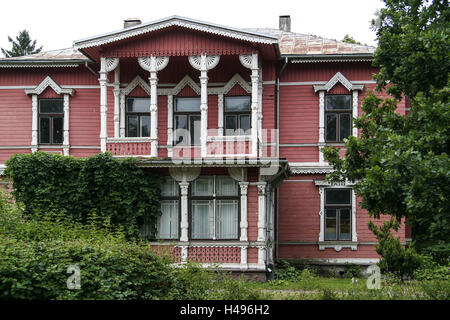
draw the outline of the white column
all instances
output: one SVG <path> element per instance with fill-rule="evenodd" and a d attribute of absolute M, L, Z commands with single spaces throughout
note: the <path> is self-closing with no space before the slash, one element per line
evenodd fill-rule
<path fill-rule="evenodd" d="M 183 263 L 187 262 L 188 258 L 188 246 L 182 246 L 180 247 L 181 249 L 181 262 Z"/>
<path fill-rule="evenodd" d="M 323 90 L 319 92 L 319 139 L 318 143 L 319 153 L 319 162 L 322 163 L 324 162 L 324 156 L 322 152 L 321 151 L 322 149 L 325 145 L 325 122 L 324 118 L 325 106 L 325 101 L 324 96 L 325 94 Z"/>
<path fill-rule="evenodd" d="M 35 153 L 38 149 L 38 99 L 36 94 L 32 94 L 32 132 L 31 151 Z"/>
<path fill-rule="evenodd" d="M 247 202 L 248 182 L 239 182 L 240 189 L 241 193 L 241 215 L 240 226 L 241 230 L 240 241 L 248 241 L 248 236 L 247 232 L 248 228 L 248 221 L 247 208 L 248 210 Z"/>
<path fill-rule="evenodd" d="M 223 136 L 224 134 L 224 117 L 223 119 L 224 111 L 224 98 L 223 94 L 219 94 L 218 97 L 218 134 L 219 136 Z"/>
<path fill-rule="evenodd" d="M 168 157 L 173 157 L 173 95 L 168 95 L 167 98 L 167 110 L 168 114 L 167 119 L 168 119 L 167 126 L 168 130 L 167 135 Z"/>
<path fill-rule="evenodd" d="M 124 94 L 120 94 L 120 137 L 123 138 L 125 137 L 125 96 Z"/>
<path fill-rule="evenodd" d="M 149 83 L 150 81 L 150 103 L 151 125 L 150 131 L 151 145 L 151 157 L 158 157 L 158 116 L 157 93 L 157 82 L 158 84 L 157 72 L 165 68 L 169 61 L 169 57 L 161 57 L 151 56 L 149 57 L 142 57 L 138 58 L 138 62 L 141 67 L 145 70 L 150 71 Z"/>
<path fill-rule="evenodd" d="M 258 267 L 262 269 L 263 268 L 265 268 L 266 254 L 266 247 L 264 246 L 258 246 Z"/>
<path fill-rule="evenodd" d="M 355 89 L 352 93 L 353 98 L 352 109 L 352 116 L 353 118 L 357 118 L 358 116 L 358 108 L 359 110 L 358 101 L 358 91 L 356 90 Z M 358 129 L 355 127 L 354 122 L 353 120 L 352 123 L 352 135 L 355 137 L 359 136 L 358 135 Z"/>
<path fill-rule="evenodd" d="M 257 241 L 266 241 L 265 229 L 266 219 L 266 182 L 259 182 L 258 185 L 258 236 Z"/>
<path fill-rule="evenodd" d="M 119 62 L 119 58 L 110 58 L 100 57 L 100 76 L 99 80 L 100 86 L 100 118 L 101 122 L 100 131 L 100 138 L 101 152 L 106 152 L 107 132 L 107 83 L 108 81 L 107 76 L 108 72 L 112 71 L 118 66 Z"/>
<path fill-rule="evenodd" d="M 357 230 L 356 226 L 357 220 L 357 199 L 355 190 L 352 187 L 352 222 L 351 220 L 352 226 L 352 242 L 356 242 L 357 240 Z"/>
<path fill-rule="evenodd" d="M 117 66 L 115 70 L 115 79 L 113 92 L 114 96 L 114 138 L 119 138 L 120 134 L 120 66 Z"/>
<path fill-rule="evenodd" d="M 323 242 L 324 241 L 325 227 L 325 214 L 324 209 L 325 211 L 325 206 L 324 202 L 325 202 L 324 188 L 320 187 L 319 186 L 320 202 L 320 209 L 319 213 L 320 219 L 320 230 L 318 240 L 319 242 Z"/>
<path fill-rule="evenodd" d="M 248 269 L 248 265 L 247 252 L 248 247 L 246 246 L 242 246 L 241 249 L 241 254 L 240 269 L 243 270 L 243 271 Z"/>
<path fill-rule="evenodd" d="M 64 109 L 64 126 L 63 130 L 64 130 L 63 150 L 65 156 L 69 156 L 69 147 L 70 149 L 69 142 L 69 123 L 70 125 L 69 116 L 69 94 L 64 94 L 64 105 L 63 103 Z"/>
<path fill-rule="evenodd" d="M 259 120 L 258 113 L 259 105 L 258 100 L 259 94 L 258 90 L 259 82 L 259 77 L 258 54 L 253 52 L 251 55 L 240 55 L 239 59 L 242 65 L 247 68 L 251 69 L 252 73 L 251 74 L 252 92 L 251 107 L 251 128 L 252 156 L 257 158 L 258 152 L 258 124 Z"/>
<path fill-rule="evenodd" d="M 188 230 L 189 226 L 188 217 L 188 196 L 189 182 L 179 182 L 181 193 L 181 223 L 180 221 L 181 232 L 180 241 L 184 242 L 188 241 Z"/>

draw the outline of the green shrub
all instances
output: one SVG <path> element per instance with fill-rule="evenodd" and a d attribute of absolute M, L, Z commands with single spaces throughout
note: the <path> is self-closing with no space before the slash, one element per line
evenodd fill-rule
<path fill-rule="evenodd" d="M 428 256 L 424 256 L 422 265 L 415 271 L 413 275 L 416 280 L 435 280 L 450 281 L 450 264 L 445 265 L 441 265 L 434 261 L 432 257 Z"/>
<path fill-rule="evenodd" d="M 387 273 L 387 272 L 395 274 L 398 279 L 402 281 L 405 275 L 412 276 L 414 271 L 422 264 L 422 256 L 415 251 L 413 245 L 411 245 L 405 248 L 401 243 L 399 237 L 395 238 L 391 233 L 391 229 L 398 230 L 399 226 L 399 222 L 393 217 L 389 221 L 385 221 L 381 227 L 377 227 L 371 220 L 369 223 L 369 228 L 375 235 L 378 241 L 376 248 L 376 252 L 382 257 L 378 263 L 378 265 L 383 273 Z"/>
<path fill-rule="evenodd" d="M 361 276 L 361 268 L 359 265 L 351 263 L 345 263 L 344 268 L 344 277 L 349 278 L 360 278 Z"/>
<path fill-rule="evenodd" d="M 440 281 L 423 281 L 421 284 L 421 289 L 426 299 L 435 300 L 450 300 L 450 282 L 448 281 L 444 281 L 438 280 Z"/>
<path fill-rule="evenodd" d="M 87 222 L 89 216 L 97 216 L 102 220 L 108 219 L 112 225 L 122 226 L 124 232 L 127 237 L 136 237 L 140 235 L 138 226 L 146 222 L 153 226 L 160 213 L 160 186 L 161 178 L 159 174 L 148 172 L 137 166 L 135 159 L 117 159 L 106 153 L 102 153 L 83 159 L 41 152 L 29 154 L 15 154 L 6 163 L 7 167 L 5 173 L 13 182 L 13 194 L 16 201 L 24 204 L 25 214 L 30 215 L 46 215 L 54 211 L 68 215 L 75 221 Z"/>

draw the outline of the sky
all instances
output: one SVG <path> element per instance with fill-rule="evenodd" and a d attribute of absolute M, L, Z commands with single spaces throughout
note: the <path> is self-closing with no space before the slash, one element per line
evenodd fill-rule
<path fill-rule="evenodd" d="M 20 30 L 27 29 L 32 39 L 46 51 L 71 47 L 74 41 L 109 32 L 123 29 L 123 20 L 127 18 L 138 18 L 144 23 L 175 15 L 236 28 L 278 28 L 279 15 L 291 15 L 291 31 L 300 33 L 316 35 L 325 38 L 342 40 L 347 33 L 361 43 L 376 46 L 375 34 L 369 26 L 376 10 L 382 8 L 384 4 L 381 0 L 256 0 L 226 0 L 220 1 L 188 0 L 165 0 L 161 1 L 147 0 L 77 0 L 73 1 L 61 0 L 3 0 L 0 7 L 0 48 L 11 49 L 11 45 L 8 41 L 8 36 L 15 38 Z"/>

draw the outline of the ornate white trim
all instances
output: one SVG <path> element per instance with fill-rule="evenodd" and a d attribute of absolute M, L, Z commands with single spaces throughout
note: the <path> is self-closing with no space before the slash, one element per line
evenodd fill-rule
<path fill-rule="evenodd" d="M 210 70 L 217 66 L 220 60 L 220 56 L 216 55 L 214 56 L 204 55 L 202 56 L 189 56 L 188 59 L 190 64 L 193 68 L 197 70 L 204 71 Z M 201 59 L 204 57 L 204 60 Z"/>
<path fill-rule="evenodd" d="M 252 69 L 252 55 L 240 55 L 239 58 L 239 60 L 244 67 L 250 69 Z"/>
<path fill-rule="evenodd" d="M 167 93 L 168 93 L 173 96 L 175 96 L 179 94 L 186 86 L 188 86 L 198 95 L 202 94 L 201 93 L 201 89 L 199 85 L 188 75 L 185 75 L 180 81 L 173 89 L 166 89 Z"/>
<path fill-rule="evenodd" d="M 228 172 L 231 177 L 235 180 L 239 182 L 242 182 L 247 181 L 247 168 L 232 167 L 228 167 Z"/>
<path fill-rule="evenodd" d="M 119 64 L 119 58 L 106 58 L 105 60 L 106 64 L 105 67 L 105 71 L 108 72 L 115 70 L 116 68 Z"/>
<path fill-rule="evenodd" d="M 169 57 L 163 56 L 154 57 L 156 56 L 151 56 L 149 57 L 139 57 L 138 60 L 139 65 L 145 70 L 151 72 L 157 72 L 162 70 L 168 65 L 169 61 Z"/>
<path fill-rule="evenodd" d="M 6 169 L 6 165 L 2 164 L 0 164 L 0 175 L 3 175 L 4 170 Z"/>
<path fill-rule="evenodd" d="M 270 44 L 278 43 L 278 38 L 275 36 L 269 36 L 236 29 L 228 28 L 203 22 L 197 21 L 175 16 L 150 23 L 143 24 L 100 36 L 79 40 L 74 42 L 74 48 L 79 49 L 98 46 L 122 40 L 158 30 L 175 26 L 208 33 L 231 38 L 246 41 L 257 43 Z"/>
<path fill-rule="evenodd" d="M 201 169 L 200 167 L 169 167 L 169 172 L 173 179 L 177 181 L 184 182 L 189 182 L 194 180 L 200 175 Z"/>
<path fill-rule="evenodd" d="M 8 64 L 0 64 L 0 68 L 43 68 L 54 67 L 58 68 L 65 67 L 79 67 L 81 63 L 76 64 L 72 63 L 65 64 L 61 63 L 53 64 L 54 63 L 43 64 L 45 63 L 40 63 L 36 64 L 31 62 L 28 64 L 12 64 L 14 63 Z"/>
<path fill-rule="evenodd" d="M 125 87 L 126 88 L 121 89 L 121 94 L 125 96 L 130 94 L 137 86 L 139 86 L 150 96 L 151 91 L 150 86 L 149 84 L 138 75 Z"/>
<path fill-rule="evenodd" d="M 33 89 L 25 89 L 25 93 L 28 95 L 31 94 L 40 95 L 46 88 L 50 86 L 57 94 L 70 94 L 72 97 L 75 91 L 74 89 L 68 89 L 66 88 L 64 89 L 60 86 L 49 76 L 47 76 L 38 86 Z"/>
<path fill-rule="evenodd" d="M 247 82 L 237 73 L 227 82 L 227 83 L 223 88 L 222 94 L 226 94 L 237 84 L 239 84 L 247 93 L 251 93 L 252 91 L 252 86 Z"/>
<path fill-rule="evenodd" d="M 313 85 L 315 92 L 322 91 L 327 91 L 331 90 L 339 81 L 348 91 L 357 90 L 363 90 L 364 86 L 365 85 L 359 85 L 353 84 L 343 75 L 339 72 L 338 72 L 324 85 Z"/>
<path fill-rule="evenodd" d="M 332 248 L 333 249 L 337 252 L 339 252 L 344 248 L 349 248 L 353 251 L 356 251 L 359 244 L 350 242 L 348 243 L 342 243 L 336 244 L 325 242 L 322 243 L 319 243 L 319 250 L 324 250 L 328 248 Z"/>

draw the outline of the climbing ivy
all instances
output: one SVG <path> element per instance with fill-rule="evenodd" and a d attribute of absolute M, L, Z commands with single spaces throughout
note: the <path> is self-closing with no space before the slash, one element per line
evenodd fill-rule
<path fill-rule="evenodd" d="M 70 215 L 76 221 L 86 222 L 94 217 L 122 228 L 127 237 L 136 237 L 140 236 L 139 227 L 146 223 L 154 225 L 160 213 L 160 190 L 161 176 L 156 173 L 147 171 L 143 168 L 138 167 L 136 159 L 115 159 L 108 153 L 102 153 L 83 159 L 41 152 L 29 154 L 15 154 L 6 163 L 5 175 L 13 182 L 13 189 L 12 193 L 16 201 L 24 204 L 26 215 L 45 215 L 54 213 Z"/>

